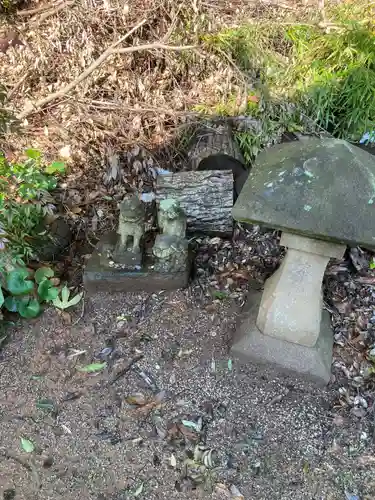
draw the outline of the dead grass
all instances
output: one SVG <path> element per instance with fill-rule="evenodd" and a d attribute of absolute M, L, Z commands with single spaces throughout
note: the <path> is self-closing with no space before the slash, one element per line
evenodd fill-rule
<path fill-rule="evenodd" d="M 257 18 L 296 15 L 293 3 L 278 8 L 264 2 L 235 1 L 229 10 L 226 2 L 194 1 L 177 3 L 170 0 L 131 0 L 127 3 L 121 0 L 69 0 L 52 3 L 41 1 L 35 2 L 13 19 L 0 21 L 0 28 L 4 33 L 16 29 L 25 46 L 12 47 L 1 57 L 2 69 L 1 81 L 7 88 L 10 98 L 8 106 L 24 119 L 24 133 L 22 137 L 7 136 L 7 148 L 18 149 L 23 146 L 34 146 L 55 157 L 63 146 L 69 146 L 75 165 L 87 165 L 93 152 L 102 156 L 108 148 L 123 150 L 135 142 L 153 148 L 169 142 L 178 126 L 190 119 L 192 109 L 201 103 L 224 102 L 231 96 L 246 92 L 243 76 L 227 58 L 207 50 L 200 42 L 201 36 L 252 17 Z M 37 102 L 71 84 L 108 49 L 139 23 L 143 18 L 145 22 L 116 49 L 147 44 L 160 43 L 167 45 L 196 45 L 193 49 L 178 51 L 161 48 L 137 50 L 131 53 L 113 53 L 75 87 L 32 111 Z"/>

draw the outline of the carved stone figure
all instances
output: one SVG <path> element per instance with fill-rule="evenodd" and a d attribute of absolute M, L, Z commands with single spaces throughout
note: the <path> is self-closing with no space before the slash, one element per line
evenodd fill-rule
<path fill-rule="evenodd" d="M 191 260 L 189 250 L 189 243 L 185 236 L 186 224 L 186 216 L 175 199 L 166 199 L 161 202 L 158 212 L 161 234 L 156 235 L 154 243 L 151 249 L 156 230 L 154 225 L 146 229 L 146 210 L 141 200 L 135 195 L 127 195 L 120 205 L 119 223 L 117 232 L 113 231 L 103 236 L 86 267 L 84 276 L 85 286 L 97 291 L 103 286 L 111 286 L 114 291 L 167 290 L 173 290 L 187 286 L 190 275 Z"/>
<path fill-rule="evenodd" d="M 158 217 L 158 224 L 162 234 L 173 236 L 177 238 L 185 238 L 186 230 L 186 217 L 177 200 L 170 198 L 166 198 L 168 199 L 161 200 L 159 204 Z"/>
<path fill-rule="evenodd" d="M 153 247 L 153 253 L 155 260 L 154 269 L 158 272 L 180 272 L 186 269 L 188 257 L 188 241 L 184 239 L 181 239 L 175 236 L 166 234 L 158 234 Z"/>
<path fill-rule="evenodd" d="M 145 218 L 145 212 L 142 203 L 136 195 L 127 195 L 120 204 L 120 211 L 118 231 L 117 232 L 120 236 L 116 252 L 117 254 L 121 252 L 130 251 L 137 253 L 141 252 L 140 243 L 141 239 L 144 234 Z"/>

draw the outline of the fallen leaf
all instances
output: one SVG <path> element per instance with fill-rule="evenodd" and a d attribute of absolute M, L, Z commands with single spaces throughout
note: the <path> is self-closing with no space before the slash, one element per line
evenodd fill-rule
<path fill-rule="evenodd" d="M 22 449 L 27 453 L 31 453 L 34 451 L 35 447 L 33 443 L 29 440 L 25 438 L 20 438 L 21 444 Z"/>
<path fill-rule="evenodd" d="M 172 454 L 170 458 L 170 465 L 174 468 L 176 468 L 177 464 L 177 462 L 176 458 L 174 454 Z"/>
<path fill-rule="evenodd" d="M 186 427 L 194 429 L 197 432 L 201 432 L 203 422 L 201 417 L 200 416 L 197 422 L 186 420 L 182 420 L 182 424 Z"/>
<path fill-rule="evenodd" d="M 143 491 L 144 485 L 143 481 L 135 491 L 133 494 L 134 497 L 138 497 Z"/>
<path fill-rule="evenodd" d="M 142 406 L 146 404 L 147 404 L 147 400 L 145 396 L 141 393 L 138 393 L 131 395 L 126 398 L 126 402 L 129 404 L 133 405 Z"/>
<path fill-rule="evenodd" d="M 14 31 L 9 31 L 4 38 L 0 39 L 0 52 L 6 54 L 7 50 L 11 47 L 21 46 L 25 44 L 20 40 L 19 39 L 18 34 Z"/>
<path fill-rule="evenodd" d="M 231 485 L 230 490 L 231 496 L 232 494 L 231 498 L 234 500 L 234 499 L 239 500 L 245 500 L 245 498 L 239 490 L 235 485 Z"/>
<path fill-rule="evenodd" d="M 164 399 L 166 394 L 165 391 L 160 391 L 159 393 L 155 395 L 154 399 L 148 399 L 144 405 L 138 407 L 135 411 L 142 413 L 147 413 L 155 409 L 160 407 Z"/>
<path fill-rule="evenodd" d="M 70 145 L 69 145 L 62 147 L 59 151 L 59 156 L 66 159 L 70 158 L 71 154 L 71 149 Z"/>
<path fill-rule="evenodd" d="M 215 486 L 215 493 L 217 493 L 225 497 L 226 498 L 231 498 L 231 494 L 226 485 L 221 483 L 217 483 Z"/>
<path fill-rule="evenodd" d="M 102 363 L 93 363 L 85 366 L 79 367 L 76 369 L 80 372 L 85 373 L 94 373 L 100 371 L 102 371 L 107 365 L 106 361 Z"/>
<path fill-rule="evenodd" d="M 187 439 L 193 442 L 197 441 L 199 439 L 199 435 L 188 428 L 182 424 L 177 424 L 177 427 L 180 433 Z"/>
<path fill-rule="evenodd" d="M 36 402 L 36 406 L 38 409 L 42 409 L 51 412 L 56 410 L 56 408 L 55 404 L 52 400 L 48 399 L 41 399 Z"/>

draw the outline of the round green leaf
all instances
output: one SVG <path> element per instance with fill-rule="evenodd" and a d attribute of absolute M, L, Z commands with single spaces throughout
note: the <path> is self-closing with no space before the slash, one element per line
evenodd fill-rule
<path fill-rule="evenodd" d="M 54 276 L 54 272 L 51 268 L 47 267 L 42 267 L 36 270 L 34 277 L 37 284 L 41 283 L 44 279 L 53 277 Z"/>
<path fill-rule="evenodd" d="M 4 304 L 4 306 L 8 311 L 13 312 L 17 312 L 17 308 L 18 308 L 17 304 L 17 300 L 15 297 L 11 296 L 7 296 L 5 299 Z"/>
<path fill-rule="evenodd" d="M 58 288 L 54 287 L 48 279 L 45 279 L 39 284 L 38 289 L 38 294 L 41 299 L 45 301 L 54 300 L 58 296 L 58 292 L 59 292 Z"/>
<path fill-rule="evenodd" d="M 34 288 L 33 282 L 27 279 L 29 276 L 27 269 L 20 268 L 9 272 L 6 277 L 6 287 L 9 292 L 13 295 L 25 295 L 31 292 Z"/>
<path fill-rule="evenodd" d="M 18 311 L 21 316 L 25 318 L 33 318 L 37 317 L 40 313 L 41 312 L 41 308 L 40 304 L 37 299 L 33 298 L 30 299 L 24 298 L 28 300 L 25 300 L 19 301 L 18 306 Z"/>

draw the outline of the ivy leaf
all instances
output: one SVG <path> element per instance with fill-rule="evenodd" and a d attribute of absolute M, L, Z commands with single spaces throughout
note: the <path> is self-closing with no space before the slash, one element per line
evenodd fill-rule
<path fill-rule="evenodd" d="M 39 284 L 38 289 L 38 294 L 41 299 L 45 301 L 52 301 L 57 298 L 59 290 L 55 287 L 52 284 L 48 279 L 45 279 Z"/>
<path fill-rule="evenodd" d="M 32 441 L 29 440 L 25 438 L 20 438 L 21 444 L 22 449 L 27 453 L 31 453 L 34 451 L 35 447 Z"/>
<path fill-rule="evenodd" d="M 21 316 L 28 319 L 37 317 L 41 312 L 41 308 L 40 304 L 37 299 L 25 297 L 17 302 L 17 310 Z"/>
<path fill-rule="evenodd" d="M 66 162 L 56 161 L 51 164 L 46 166 L 45 169 L 46 173 L 50 174 L 59 173 L 65 173 L 66 169 L 66 164 L 64 163 Z"/>
<path fill-rule="evenodd" d="M 1 308 L 5 301 L 1 286 L 0 287 L 0 308 Z"/>
<path fill-rule="evenodd" d="M 107 365 L 106 361 L 102 363 L 94 363 L 80 367 L 77 368 L 78 371 L 84 373 L 96 373 L 94 372 L 102 371 Z"/>
<path fill-rule="evenodd" d="M 21 269 L 16 269 L 7 273 L 6 278 L 6 287 L 9 292 L 13 295 L 24 295 L 30 293 L 34 289 L 34 285 L 32 281 L 28 280 L 29 274 L 27 270 L 20 268 Z"/>
<path fill-rule="evenodd" d="M 51 268 L 47 267 L 42 267 L 36 270 L 34 277 L 37 284 L 39 284 L 44 280 L 47 278 L 50 278 L 54 276 L 54 272 Z"/>

